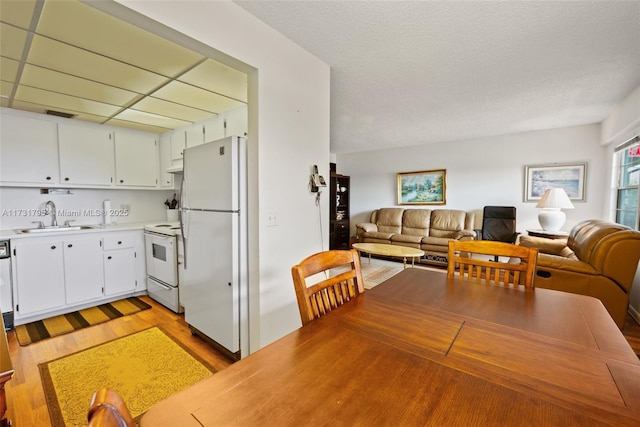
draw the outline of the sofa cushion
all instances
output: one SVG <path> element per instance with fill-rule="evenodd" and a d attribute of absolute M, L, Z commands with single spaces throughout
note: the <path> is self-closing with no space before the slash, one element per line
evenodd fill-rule
<path fill-rule="evenodd" d="M 375 222 L 378 227 L 378 232 L 391 233 L 401 233 L 402 227 L 402 221 L 404 209 L 402 208 L 382 208 L 377 212 L 376 222 Z"/>
<path fill-rule="evenodd" d="M 435 237 L 427 236 L 422 238 L 422 242 L 423 246 L 428 246 L 435 247 L 433 246 L 447 247 L 447 251 L 450 238 L 444 237 Z"/>
<path fill-rule="evenodd" d="M 421 236 L 428 236 L 431 216 L 431 210 L 425 209 L 408 209 L 404 211 L 402 222 L 402 235 Z"/>
<path fill-rule="evenodd" d="M 457 238 L 458 234 L 457 232 L 463 230 L 465 227 L 466 212 L 457 210 L 446 210 L 436 210 L 432 211 L 430 229 L 429 235 L 432 237 Z"/>
<path fill-rule="evenodd" d="M 539 253 L 538 258 L 537 268 L 544 270 L 544 268 L 561 269 L 567 271 L 571 271 L 578 273 L 592 275 L 596 275 L 600 274 L 597 270 L 587 263 L 579 260 L 575 255 L 568 257 L 557 255 Z"/>
<path fill-rule="evenodd" d="M 389 241 L 391 240 L 392 236 L 397 235 L 394 233 L 382 232 L 378 232 L 374 231 L 372 232 L 366 232 L 362 234 L 363 237 L 369 239 L 373 239 Z"/>
<path fill-rule="evenodd" d="M 419 235 L 395 234 L 391 238 L 391 242 L 394 244 L 398 244 L 416 247 L 419 248 L 423 238 L 423 236 Z"/>

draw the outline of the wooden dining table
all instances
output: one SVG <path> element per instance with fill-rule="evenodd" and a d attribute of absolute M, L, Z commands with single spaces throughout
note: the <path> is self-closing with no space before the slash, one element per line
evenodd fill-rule
<path fill-rule="evenodd" d="M 141 418 L 141 426 L 347 426 L 517 426 L 640 426 L 640 361 L 598 299 L 540 288 L 530 291 L 446 278 L 446 273 L 415 268 L 405 270 L 321 318 L 289 334 L 223 370 L 156 404 Z"/>

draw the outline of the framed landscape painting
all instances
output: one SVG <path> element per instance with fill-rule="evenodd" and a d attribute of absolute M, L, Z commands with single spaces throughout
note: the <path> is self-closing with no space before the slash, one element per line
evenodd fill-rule
<path fill-rule="evenodd" d="M 524 202 L 530 202 L 539 201 L 547 188 L 563 188 L 571 201 L 586 201 L 586 181 L 587 163 L 576 163 L 574 164 L 561 164 L 525 166 L 525 193 Z"/>
<path fill-rule="evenodd" d="M 415 172 L 397 173 L 398 205 L 440 205 L 446 203 L 446 170 L 435 170 Z"/>

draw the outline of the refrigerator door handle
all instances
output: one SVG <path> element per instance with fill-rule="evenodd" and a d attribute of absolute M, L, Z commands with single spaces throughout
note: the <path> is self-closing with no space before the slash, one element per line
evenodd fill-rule
<path fill-rule="evenodd" d="M 186 186 L 184 176 L 181 181 L 180 192 L 180 227 L 183 240 L 183 267 L 186 271 L 187 267 L 187 243 L 188 223 L 187 225 L 188 210 L 184 209 L 185 205 L 184 200 L 185 196 L 185 192 L 184 190 Z"/>

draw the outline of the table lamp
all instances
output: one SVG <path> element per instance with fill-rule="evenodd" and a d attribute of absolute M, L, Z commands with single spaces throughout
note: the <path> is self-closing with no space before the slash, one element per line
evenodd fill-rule
<path fill-rule="evenodd" d="M 548 188 L 536 206 L 538 208 L 542 208 L 538 216 L 539 222 L 543 230 L 553 232 L 558 231 L 564 225 L 566 218 L 566 214 L 560 210 L 563 209 L 573 209 L 574 207 L 563 188 Z"/>

